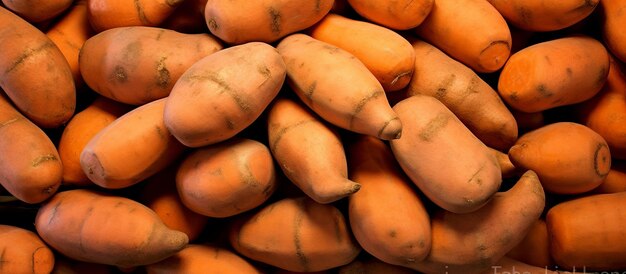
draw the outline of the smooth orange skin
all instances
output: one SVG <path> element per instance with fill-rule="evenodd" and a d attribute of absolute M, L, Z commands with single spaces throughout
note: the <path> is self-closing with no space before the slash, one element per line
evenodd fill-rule
<path fill-rule="evenodd" d="M 68 258 L 59 254 L 56 254 L 54 268 L 50 274 L 83 274 L 87 273 L 94 274 L 111 274 L 120 273 L 115 269 L 118 269 L 114 266 L 94 263 L 78 261 L 73 259 Z"/>
<path fill-rule="evenodd" d="M 525 112 L 538 112 L 553 108 L 582 102 L 592 97 L 600 91 L 606 80 L 609 72 L 609 56 L 607 50 L 599 41 L 587 36 L 569 36 L 539 43 L 525 48 L 512 55 L 508 62 L 504 66 L 498 80 L 498 91 L 504 101 L 513 108 Z"/>
<path fill-rule="evenodd" d="M 313 25 L 320 20 L 329 12 L 333 5 L 333 0 L 302 1 L 280 0 L 262 0 L 256 1 L 240 0 L 236 1 L 230 0 L 207 0 L 205 12 L 205 20 L 210 32 L 228 44 L 236 45 L 255 41 L 269 43 L 275 42 L 288 35 L 305 29 Z"/>
<path fill-rule="evenodd" d="M 354 132 L 373 136 L 386 140 L 400 138 L 402 131 L 402 124 L 390 106 L 383 88 L 376 78 L 361 61 L 345 50 L 313 38 L 307 34 L 296 33 L 285 38 L 276 46 L 287 66 L 288 82 L 292 89 L 305 104 L 326 121 L 337 126 Z"/>
<path fill-rule="evenodd" d="M 160 26 L 160 27 L 184 33 L 208 33 L 209 31 L 204 16 L 204 11 L 208 0 L 185 0 L 180 5 Z"/>
<path fill-rule="evenodd" d="M 550 240 L 547 229 L 546 223 L 544 219 L 538 219 L 531 227 L 522 241 L 508 252 L 506 256 L 508 257 L 533 266 L 540 267 L 549 267 L 553 265 L 553 261 L 550 254 L 549 244 Z"/>
<path fill-rule="evenodd" d="M 276 188 L 276 177 L 273 159 L 268 148 L 262 143 L 249 139 L 232 138 L 226 141 L 196 149 L 184 158 L 181 163 L 176 175 L 176 187 L 182 203 L 193 211 L 206 216 L 223 218 L 233 216 L 258 207 L 270 197 Z"/>
<path fill-rule="evenodd" d="M 37 23 L 53 19 L 71 7 L 73 0 L 1 0 L 5 7 L 29 22 L 33 23 Z"/>
<path fill-rule="evenodd" d="M 532 170 L 536 172 L 547 192 L 562 194 L 578 194 L 592 190 L 603 182 L 611 167 L 611 154 L 607 144 L 602 137 L 586 126 L 571 122 L 556 122 L 545 126 L 522 135 L 508 153 L 511 162 L 521 170 Z"/>
<path fill-rule="evenodd" d="M 191 244 L 176 254 L 164 260 L 157 263 L 145 266 L 146 274 L 187 273 L 209 273 L 232 274 L 259 274 L 263 273 L 253 265 L 237 254 L 228 249 L 207 244 Z"/>
<path fill-rule="evenodd" d="M 414 66 L 414 74 L 406 90 L 407 97 L 416 94 L 428 95 L 436 98 L 442 102 L 482 141 L 488 146 L 505 151 L 512 146 L 518 136 L 518 127 L 514 116 L 504 103 L 496 91 L 467 66 L 453 59 L 434 46 L 418 39 L 412 39 L 411 42 L 416 56 Z"/>
<path fill-rule="evenodd" d="M 325 204 L 333 202 L 350 195 L 359 190 L 360 185 L 348 179 L 348 167 L 344 148 L 336 128 L 326 124 L 322 121 L 303 105 L 297 101 L 285 98 L 277 98 L 270 107 L 267 116 L 267 128 L 270 151 L 287 178 L 307 195 L 317 202 Z"/>
<path fill-rule="evenodd" d="M 34 221 L 36 230 L 42 239 L 56 251 L 70 258 L 81 261 L 113 265 L 123 267 L 130 267 L 149 264 L 159 261 L 168 257 L 183 249 L 188 244 L 188 238 L 184 233 L 167 228 L 153 211 L 139 203 L 124 197 L 109 195 L 94 191 L 81 189 L 61 191 L 40 207 Z"/>
<path fill-rule="evenodd" d="M 43 241 L 38 235 L 31 231 L 23 228 L 9 225 L 0 224 L 0 250 L 2 250 L 2 266 L 0 269 L 0 273 L 22 273 L 45 274 L 51 273 L 55 263 L 55 257 L 52 251 Z"/>
<path fill-rule="evenodd" d="M 124 188 L 138 183 L 161 170 L 177 159 L 186 148 L 172 136 L 165 126 L 163 119 L 163 111 L 167 98 L 162 98 L 136 108 L 118 118 L 95 135 L 85 146 L 80 155 L 80 163 L 83 170 L 90 180 L 101 187 L 115 189 Z"/>
<path fill-rule="evenodd" d="M 284 269 L 292 271 L 307 272 L 322 271 L 344 265 L 354 260 L 361 250 L 359 246 L 353 241 L 344 217 L 338 209 L 331 205 L 318 203 L 307 197 L 298 197 L 294 198 L 286 198 L 267 205 L 259 211 L 251 215 L 243 216 L 233 222 L 229 230 L 229 241 L 233 248 L 240 254 L 251 259 Z"/>
<path fill-rule="evenodd" d="M 406 30 L 414 28 L 420 25 L 430 13 L 434 4 L 434 0 L 423 0 L 415 1 L 411 0 L 393 1 L 361 0 L 348 0 L 349 5 L 360 15 L 375 23 L 388 27 L 395 30 Z"/>
<path fill-rule="evenodd" d="M 51 41 L 55 44 L 64 55 L 70 66 L 75 84 L 78 87 L 84 84 L 80 71 L 79 62 L 79 52 L 85 41 L 91 37 L 94 31 L 92 29 L 87 18 L 87 8 L 85 0 L 80 0 L 75 3 L 63 17 L 46 31 L 46 34 Z"/>
<path fill-rule="evenodd" d="M 350 143 L 348 151 L 350 179 L 361 184 L 361 189 L 349 197 L 349 218 L 351 230 L 360 246 L 371 255 L 386 263 L 408 267 L 425 258 L 430 250 L 431 236 L 429 216 L 418 194 L 411 188 L 412 182 L 404 175 L 402 170 L 398 165 L 390 148 L 382 140 L 369 136 L 359 136 L 355 141 Z"/>
<path fill-rule="evenodd" d="M 16 15 L 0 6 L 0 73 L 0 86 L 6 93 L 19 111 L 40 127 L 49 128 L 59 127 L 69 120 L 74 113 L 76 106 L 76 91 L 70 67 L 62 53 L 48 37 L 42 32 Z"/>
<path fill-rule="evenodd" d="M 63 185 L 88 186 L 93 184 L 84 172 L 80 163 L 80 155 L 86 145 L 95 135 L 122 115 L 133 108 L 131 107 L 100 96 L 84 109 L 73 116 L 63 130 L 57 147 L 60 158 L 63 165 Z"/>
<path fill-rule="evenodd" d="M 457 213 L 467 213 L 475 211 L 485 205 L 498 190 L 502 180 L 500 167 L 493 153 L 447 108 L 436 98 L 424 95 L 414 95 L 396 104 L 393 108 L 404 124 L 404 133 L 401 139 L 392 140 L 390 144 L 394 155 L 401 167 L 408 176 L 430 200 L 439 206 L 449 211 Z M 454 170 L 454 172 L 444 172 L 447 170 Z"/>
<path fill-rule="evenodd" d="M 0 179 L 0 183 L 11 195 L 24 202 L 32 204 L 40 203 L 55 194 L 61 184 L 62 176 L 62 163 L 55 145 L 42 129 L 31 122 L 15 109 L 4 95 L 0 93 L 0 155 Z"/>
<path fill-rule="evenodd" d="M 591 195 L 560 203 L 550 209 L 546 216 L 547 227 L 550 239 L 550 254 L 560 269 L 570 269 L 574 267 L 586 266 L 587 271 L 597 271 L 621 269 L 626 268 L 626 238 L 623 232 L 623 224 L 626 220 L 623 209 L 626 205 L 626 192 L 618 192 L 620 193 Z"/>
<path fill-rule="evenodd" d="M 153 1 L 141 0 L 133 1 L 111 0 L 87 0 L 88 8 L 88 19 L 94 30 L 98 32 L 118 27 L 137 26 L 149 26 L 153 27 L 162 23 L 183 1 L 181 0 L 161 0 Z"/>
<path fill-rule="evenodd" d="M 623 26 L 626 25 L 626 14 L 623 12 L 626 7 L 626 1 L 622 0 L 609 0 L 605 1 L 600 1 L 600 10 L 602 17 L 602 28 L 603 40 L 610 52 L 623 62 L 626 62 L 626 34 L 623 30 Z"/>
<path fill-rule="evenodd" d="M 175 84 L 184 72 L 199 60 L 222 49 L 221 42 L 211 35 L 207 34 L 186 34 L 161 28 L 140 26 L 142 27 L 121 27 L 104 31 L 93 36 L 86 41 L 80 51 L 80 71 L 87 85 L 99 94 L 122 103 L 140 105 L 168 96 Z"/>
<path fill-rule="evenodd" d="M 626 161 L 612 161 L 611 168 L 606 177 L 604 181 L 596 188 L 591 192 L 600 194 L 605 193 L 609 193 L 626 192 Z"/>
<path fill-rule="evenodd" d="M 557 1 L 559 2 L 540 0 L 488 0 L 502 15 L 509 23 L 523 30 L 544 32 L 547 31 L 555 31 L 569 27 L 588 17 L 597 7 L 600 0 L 593 0 L 585 1 L 575 0 Z"/>
<path fill-rule="evenodd" d="M 463 63 L 477 72 L 489 73 L 499 70 L 505 63 L 509 57 L 512 45 L 512 36 L 506 21 L 494 7 L 485 0 L 434 0 L 434 4 L 429 15 L 415 30 L 420 37 L 440 49 L 451 57 Z"/>
<path fill-rule="evenodd" d="M 310 36 L 316 39 L 336 46 L 349 52 L 359 59 L 367 67 L 383 86 L 384 90 L 388 92 L 400 90 L 407 86 L 413 73 L 415 60 L 415 53 L 410 44 L 406 39 L 397 33 L 387 28 L 371 23 L 364 21 L 355 20 L 339 15 L 330 13 L 310 30 Z"/>
<path fill-rule="evenodd" d="M 451 273 L 470 273 L 483 272 L 489 270 L 493 271 L 492 267 L 510 250 L 522 240 L 532 226 L 539 218 L 545 206 L 545 195 L 539 180 L 534 172 L 528 170 L 517 182 L 512 188 L 505 192 L 497 192 L 487 205 L 474 212 L 466 214 L 456 214 L 441 209 L 431 218 L 432 242 L 432 247 L 431 251 L 426 259 L 416 263 L 415 269 L 424 273 L 443 273 L 447 271 Z"/>

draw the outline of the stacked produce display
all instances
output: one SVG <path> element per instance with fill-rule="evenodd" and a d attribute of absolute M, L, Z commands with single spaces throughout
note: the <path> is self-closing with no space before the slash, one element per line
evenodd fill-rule
<path fill-rule="evenodd" d="M 2 0 L 0 14 L 0 273 L 456 273 L 621 273 L 626 270 L 626 70 L 626 0 L 409 0 L 387 1 L 363 0 L 134 0 Z"/>

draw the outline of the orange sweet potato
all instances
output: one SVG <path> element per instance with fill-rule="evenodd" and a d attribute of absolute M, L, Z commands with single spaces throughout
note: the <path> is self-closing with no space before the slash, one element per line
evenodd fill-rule
<path fill-rule="evenodd" d="M 617 58 L 623 62 L 626 62 L 626 34 L 623 30 L 623 26 L 626 25 L 626 13 L 624 13 L 624 9 L 626 9 L 626 1 L 622 0 L 607 0 L 605 1 L 600 1 L 602 20 L 602 28 L 603 40 L 607 47 Z"/>
<path fill-rule="evenodd" d="M 457 213 L 466 213 L 474 211 L 485 205 L 498 190 L 502 181 L 501 170 L 493 153 L 447 108 L 436 98 L 418 94 L 401 101 L 395 105 L 394 109 L 404 124 L 404 132 L 403 137 L 390 142 L 393 153 L 403 170 L 428 198 L 436 204 L 449 211 Z M 447 169 L 455 172 L 445 172 Z"/>
<path fill-rule="evenodd" d="M 59 15 L 69 8 L 72 4 L 74 0 L 1 0 L 5 7 L 29 22 L 33 23 L 37 23 L 52 19 Z"/>
<path fill-rule="evenodd" d="M 302 1 L 280 0 L 249 1 L 245 0 L 236 1 L 228 0 L 207 0 L 205 12 L 205 19 L 210 31 L 228 44 L 241 44 L 254 41 L 272 43 L 292 33 L 306 29 L 320 20 L 329 12 L 333 5 L 333 0 Z"/>
<path fill-rule="evenodd" d="M 232 138 L 226 141 L 196 149 L 182 161 L 176 175 L 176 184 L 179 196 L 185 206 L 200 214 L 211 217 L 227 217 L 239 214 L 257 207 L 266 201 L 273 193 L 276 187 L 276 178 L 273 160 L 269 150 L 264 144 L 250 139 Z"/>
<path fill-rule="evenodd" d="M 87 273 L 92 274 L 114 274 L 119 273 L 114 266 L 94 263 L 80 261 L 68 258 L 59 254 L 56 254 L 54 268 L 50 274 L 83 274 Z"/>
<path fill-rule="evenodd" d="M 626 161 L 620 160 L 618 161 L 612 161 L 611 168 L 608 173 L 604 181 L 596 188 L 591 192 L 596 193 L 613 193 L 626 191 Z"/>
<path fill-rule="evenodd" d="M 550 254 L 549 243 L 550 241 L 545 220 L 543 219 L 538 219 L 531 227 L 522 241 L 508 252 L 506 256 L 512 259 L 518 260 L 527 264 L 543 268 L 552 266 L 553 262 Z"/>
<path fill-rule="evenodd" d="M 414 274 L 415 272 L 408 268 L 386 263 L 375 258 L 364 258 L 366 259 L 357 258 L 349 264 L 339 267 L 336 274 L 377 274 L 381 273 L 390 274 Z"/>
<path fill-rule="evenodd" d="M 330 13 L 310 30 L 310 35 L 316 39 L 334 45 L 347 51 L 359 59 L 370 71 L 376 77 L 383 87 L 385 91 L 396 91 L 402 89 L 407 86 L 413 73 L 415 60 L 415 54 L 409 42 L 397 33 L 387 28 L 371 23 L 352 19 Z M 376 40 L 371 38 L 376 36 Z"/>
<path fill-rule="evenodd" d="M 38 203 L 47 199 L 55 193 L 61 184 L 62 176 L 62 166 L 57 149 L 51 139 L 38 127 L 18 112 L 0 90 L 0 154 L 0 184 L 13 196 L 26 203 Z"/>
<path fill-rule="evenodd" d="M 538 112 L 560 106 L 575 104 L 586 100 L 598 93 L 606 81 L 609 70 L 609 55 L 605 48 L 599 41 L 587 36 L 570 36 L 541 42 L 525 48 L 513 54 L 502 70 L 498 82 L 498 91 L 505 102 L 507 102 L 511 107 L 524 112 Z"/>
<path fill-rule="evenodd" d="M 166 259 L 156 263 L 145 266 L 147 274 L 191 273 L 221 273 L 226 274 L 230 273 L 235 274 L 259 274 L 263 273 L 256 267 L 246 260 L 230 250 L 225 248 L 207 244 L 191 244 L 176 254 Z"/>
<path fill-rule="evenodd" d="M 0 273 L 22 273 L 47 274 L 51 272 L 55 264 L 55 257 L 52 251 L 43 241 L 38 235 L 29 230 L 14 226 L 0 224 Z"/>
<path fill-rule="evenodd" d="M 128 104 L 139 105 L 168 96 L 174 85 L 184 72 L 196 62 L 204 57 L 222 49 L 220 42 L 210 34 L 185 34 L 170 30 L 152 27 L 119 27 L 98 33 L 87 40 L 81 49 L 79 62 L 81 73 L 87 85 L 99 94 L 117 101 Z"/>
<path fill-rule="evenodd" d="M 51 128 L 58 127 L 68 121 L 74 113 L 76 105 L 76 91 L 70 67 L 62 53 L 48 37 L 42 32 L 16 15 L 0 6 L 0 58 L 0 86 L 19 110 L 34 123 L 40 127 Z"/>
<path fill-rule="evenodd" d="M 83 189 L 75 189 L 58 193 L 39 208 L 35 221 L 36 230 L 42 239 L 55 250 L 70 258 L 82 261 L 113 265 L 123 267 L 129 267 L 153 263 L 169 257 L 184 248 L 188 242 L 187 234 L 167 228 L 153 211 L 139 203 L 126 198 Z"/>
<path fill-rule="evenodd" d="M 522 135 L 508 153 L 512 163 L 521 170 L 532 170 L 537 173 L 546 191 L 561 194 L 575 194 L 590 191 L 602 183 L 610 170 L 611 164 L 611 154 L 605 140 L 594 131 L 583 125 L 571 122 L 556 122 L 545 126 Z"/>
<path fill-rule="evenodd" d="M 88 18 L 93 28 L 98 32 L 118 27 L 137 26 L 149 26 L 153 27 L 159 25 L 184 1 L 180 0 L 161 0 L 153 1 L 141 0 L 129 1 L 107 0 L 87 0 L 88 6 Z"/>
<path fill-rule="evenodd" d="M 412 0 L 392 1 L 362 0 L 349 0 L 347 1 L 354 10 L 362 16 L 375 23 L 397 30 L 406 30 L 414 28 L 421 24 L 424 21 L 431 11 L 433 7 L 434 0 L 420 0 L 416 1 Z"/>
<path fill-rule="evenodd" d="M 343 215 L 336 207 L 326 204 L 320 204 L 307 197 L 283 198 L 266 206 L 254 214 L 242 216 L 231 223 L 229 234 L 229 240 L 233 248 L 239 253 L 248 258 L 291 271 L 310 272 L 326 270 L 349 263 L 359 254 L 361 249 L 353 240 Z"/>
<path fill-rule="evenodd" d="M 498 11 L 485 0 L 435 0 L 432 9 L 428 16 L 415 30 L 420 37 L 476 71 L 485 73 L 497 71 L 503 66 L 509 57 L 512 44 L 512 37 L 506 21 Z"/>
<path fill-rule="evenodd" d="M 383 87 L 365 65 L 353 55 L 344 50 L 313 38 L 305 34 L 297 34 L 286 37 L 278 44 L 277 49 L 285 60 L 289 82 L 294 91 L 305 104 L 325 120 L 339 127 L 359 133 L 373 136 L 387 140 L 400 138 L 402 130 L 402 124 L 387 101 Z"/>
<path fill-rule="evenodd" d="M 164 117 L 166 126 L 178 140 L 187 146 L 198 147 L 216 143 L 232 137 L 253 123 L 276 96 L 282 86 L 286 76 L 286 71 L 284 62 L 274 47 L 268 44 L 259 42 L 252 42 L 225 49 L 204 58 L 192 65 L 181 77 L 172 90 L 168 101 L 165 107 Z"/>
<path fill-rule="evenodd" d="M 369 136 L 361 136 L 349 145 L 349 154 L 350 178 L 362 185 L 360 190 L 349 197 L 349 218 L 351 229 L 357 241 L 364 250 L 375 257 L 386 263 L 408 267 L 425 258 L 430 250 L 431 236 L 429 216 L 417 192 L 411 188 L 412 182 L 405 176 L 395 160 L 390 148 L 382 140 Z"/>
<path fill-rule="evenodd" d="M 167 129 L 163 121 L 163 111 L 167 98 L 162 98 L 138 107 L 118 118 L 95 135 L 85 146 L 80 155 L 80 163 L 83 170 L 89 179 L 99 186 L 107 188 L 123 188 L 138 183 L 161 170 L 174 161 L 186 148 L 174 138 Z"/>
<path fill-rule="evenodd" d="M 515 166 L 514 166 L 509 157 L 508 154 L 492 148 L 489 148 L 496 158 L 502 174 L 502 178 L 511 178 L 518 174 L 519 172 Z"/>

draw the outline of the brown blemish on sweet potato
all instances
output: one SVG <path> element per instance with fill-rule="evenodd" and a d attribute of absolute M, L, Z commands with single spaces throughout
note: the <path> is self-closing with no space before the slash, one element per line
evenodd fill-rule
<path fill-rule="evenodd" d="M 32 167 L 36 167 L 43 163 L 51 161 L 58 161 L 58 159 L 55 155 L 51 154 L 47 154 L 38 157 L 32 161 L 31 165 Z"/>
<path fill-rule="evenodd" d="M 426 125 L 419 134 L 419 139 L 426 142 L 430 142 L 447 124 L 451 117 L 448 113 L 443 112 L 438 114 L 432 119 Z"/>
<path fill-rule="evenodd" d="M 383 90 L 375 90 L 368 95 L 360 100 L 356 105 L 351 114 L 349 126 L 349 128 L 353 128 L 353 123 L 356 117 L 363 109 L 367 103 L 376 98 L 380 96 L 384 96 L 385 94 Z"/>
<path fill-rule="evenodd" d="M 21 55 L 5 70 L 4 74 L 6 75 L 16 70 L 17 69 L 29 59 L 39 54 L 44 53 L 50 48 L 55 47 L 56 47 L 55 44 L 50 41 L 47 41 L 37 47 L 33 48 L 27 48 L 27 49 L 23 51 L 22 55 Z"/>

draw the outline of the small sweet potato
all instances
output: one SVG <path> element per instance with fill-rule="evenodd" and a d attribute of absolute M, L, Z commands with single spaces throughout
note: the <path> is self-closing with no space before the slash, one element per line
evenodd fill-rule
<path fill-rule="evenodd" d="M 22 273 L 43 274 L 47 274 L 51 272 L 55 264 L 55 257 L 52 251 L 43 241 L 38 235 L 31 231 L 20 227 L 0 224 L 0 273 L 13 274 Z"/>

